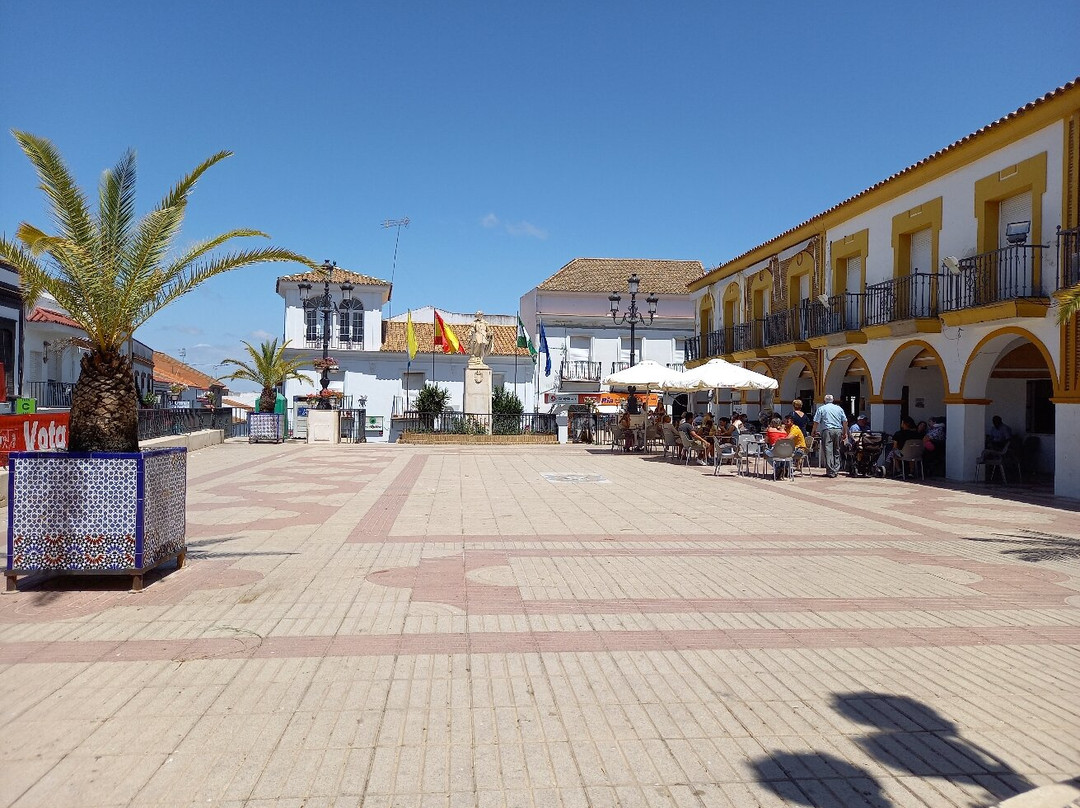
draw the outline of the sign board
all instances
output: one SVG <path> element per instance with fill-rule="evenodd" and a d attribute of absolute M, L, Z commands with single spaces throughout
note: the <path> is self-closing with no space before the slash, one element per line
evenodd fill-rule
<path fill-rule="evenodd" d="M 68 443 L 69 413 L 65 412 L 56 413 L 0 416 L 0 463 L 6 465 L 8 461 L 8 453 L 15 451 L 41 451 L 67 449 Z"/>
<path fill-rule="evenodd" d="M 365 430 L 368 432 L 375 432 L 381 435 L 384 429 L 384 416 L 367 416 L 366 419 Z"/>
<path fill-rule="evenodd" d="M 545 403 L 551 404 L 574 405 L 592 403 L 598 406 L 624 406 L 628 397 L 627 393 L 606 392 L 602 393 L 545 393 Z M 656 393 L 643 394 L 637 394 L 639 404 L 650 409 L 654 408 L 660 400 L 660 395 Z"/>
<path fill-rule="evenodd" d="M 14 410 L 15 414 L 21 415 L 32 414 L 36 412 L 36 399 L 19 397 L 15 399 L 15 403 Z"/>

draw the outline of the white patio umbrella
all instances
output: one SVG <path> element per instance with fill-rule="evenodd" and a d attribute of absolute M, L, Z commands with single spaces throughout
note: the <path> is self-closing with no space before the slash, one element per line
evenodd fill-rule
<path fill-rule="evenodd" d="M 640 389 L 652 390 L 662 388 L 665 382 L 679 378 L 682 374 L 652 360 L 643 360 L 637 364 L 609 376 L 604 380 L 604 384 L 611 386 L 628 386 L 632 385 Z"/>
<path fill-rule="evenodd" d="M 687 392 L 720 389 L 747 390 L 762 390 L 777 389 L 778 383 L 775 379 L 728 362 L 719 358 L 713 358 L 704 364 L 686 371 L 676 379 L 665 382 L 661 385 L 664 392 Z"/>

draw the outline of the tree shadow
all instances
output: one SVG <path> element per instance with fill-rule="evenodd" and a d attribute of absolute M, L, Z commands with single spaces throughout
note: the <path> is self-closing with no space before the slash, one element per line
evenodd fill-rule
<path fill-rule="evenodd" d="M 954 783 L 974 784 L 984 789 L 994 798 L 1005 799 L 1032 788 L 1033 784 L 992 753 L 961 736 L 956 725 L 927 705 L 910 697 L 864 691 L 834 695 L 832 706 L 841 714 L 853 721 L 879 730 L 854 740 L 866 753 L 883 764 L 919 777 L 939 777 Z"/>
<path fill-rule="evenodd" d="M 864 770 L 848 762 L 829 754 L 779 752 L 754 762 L 752 766 L 759 782 L 788 803 L 816 808 L 891 808 L 892 803 L 886 798 L 877 780 Z"/>
<path fill-rule="evenodd" d="M 988 537 L 965 537 L 969 541 L 1017 545 L 1018 546 L 1002 550 L 1002 554 L 1013 556 L 1027 562 L 1037 563 L 1041 561 L 1066 561 L 1080 558 L 1080 538 L 1047 533 L 1040 531 L 1021 528 L 1013 533 L 995 533 Z"/>
<path fill-rule="evenodd" d="M 884 766 L 920 778 L 940 778 L 955 784 L 974 785 L 982 789 L 996 802 L 1031 789 L 1033 784 L 992 753 L 961 736 L 956 725 L 927 705 L 909 697 L 865 691 L 834 694 L 831 706 L 848 720 L 874 729 L 851 740 L 866 754 Z M 785 751 L 775 753 L 751 763 L 759 783 L 791 804 L 828 808 L 837 807 L 890 808 L 893 804 L 886 796 L 881 785 L 869 771 L 830 754 L 810 753 L 793 754 Z"/>

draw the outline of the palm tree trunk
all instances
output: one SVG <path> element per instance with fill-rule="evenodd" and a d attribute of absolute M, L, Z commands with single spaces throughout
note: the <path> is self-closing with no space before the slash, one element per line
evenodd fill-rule
<path fill-rule="evenodd" d="M 135 452 L 139 450 L 138 424 L 138 400 L 130 358 L 115 350 L 109 351 L 93 350 L 82 359 L 80 376 L 73 390 L 70 417 L 69 450 L 76 452 Z"/>
<path fill-rule="evenodd" d="M 265 413 L 274 413 L 276 404 L 276 391 L 270 387 L 264 387 L 259 400 L 259 411 Z"/>

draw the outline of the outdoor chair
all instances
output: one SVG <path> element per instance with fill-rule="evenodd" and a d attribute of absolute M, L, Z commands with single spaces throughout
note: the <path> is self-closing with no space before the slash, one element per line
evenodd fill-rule
<path fill-rule="evenodd" d="M 741 474 L 741 469 L 744 465 L 748 476 L 750 473 L 750 462 L 753 461 L 755 476 L 758 472 L 758 463 L 764 456 L 763 449 L 763 445 L 758 436 L 750 434 L 740 436 L 739 440 L 738 455 L 738 465 L 737 469 Z"/>
<path fill-rule="evenodd" d="M 678 437 L 678 433 L 671 423 L 664 423 L 662 426 L 663 452 L 666 457 L 670 452 L 672 459 L 677 459 L 680 447 Z"/>
<path fill-rule="evenodd" d="M 735 465 L 737 473 L 738 467 L 738 446 L 729 439 L 718 437 L 713 437 L 714 453 L 714 475 L 718 475 L 720 466 L 726 463 Z"/>
<path fill-rule="evenodd" d="M 773 468 L 773 479 L 777 480 L 786 475 L 789 480 L 794 480 L 793 470 L 794 442 L 791 438 L 777 440 L 769 451 L 767 457 Z"/>
<path fill-rule="evenodd" d="M 911 476 L 914 477 L 914 470 L 917 465 L 919 471 L 920 479 L 925 480 L 923 462 L 924 448 L 920 439 L 912 439 L 906 441 L 901 449 L 901 455 L 899 459 L 902 479 L 907 479 L 908 467 L 911 466 Z"/>
<path fill-rule="evenodd" d="M 999 470 L 1003 483 L 1008 484 L 1006 469 L 1007 465 L 1015 468 L 1018 482 L 1022 482 L 1021 460 L 1011 445 L 1003 451 L 991 449 L 985 449 L 976 461 L 975 482 L 979 480 L 979 468 L 983 468 L 983 481 L 989 483 L 993 477 L 995 470 Z"/>
<path fill-rule="evenodd" d="M 698 460 L 705 463 L 705 449 L 703 444 L 689 438 L 680 431 L 678 437 L 679 442 L 683 450 L 685 459 L 684 464 L 689 464 L 690 460 L 696 455 Z"/>
<path fill-rule="evenodd" d="M 820 469 L 821 465 L 820 460 L 820 438 L 817 436 L 806 436 L 807 446 L 805 455 L 801 458 L 797 459 L 796 468 L 800 474 L 806 474 L 812 476 L 811 470 L 815 461 Z"/>
<path fill-rule="evenodd" d="M 662 435 L 660 430 L 657 425 L 650 424 L 646 427 L 645 436 L 645 444 L 647 449 L 653 449 L 662 439 Z"/>
<path fill-rule="evenodd" d="M 610 451 L 614 452 L 618 449 L 622 449 L 624 445 L 624 431 L 622 427 L 617 424 L 612 424 L 611 429 L 611 438 Z"/>

